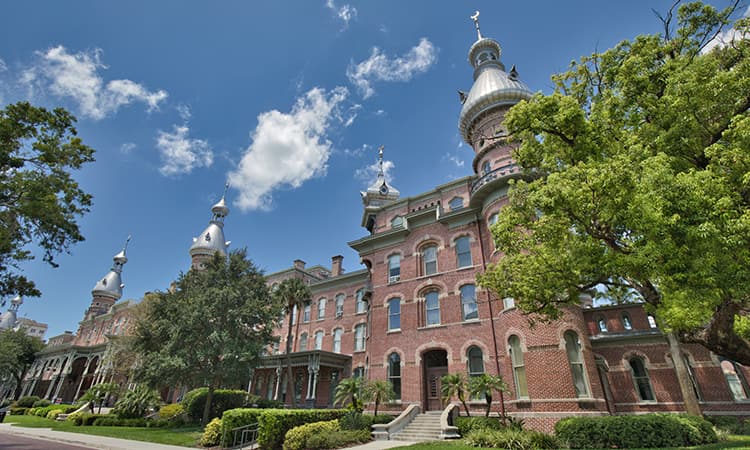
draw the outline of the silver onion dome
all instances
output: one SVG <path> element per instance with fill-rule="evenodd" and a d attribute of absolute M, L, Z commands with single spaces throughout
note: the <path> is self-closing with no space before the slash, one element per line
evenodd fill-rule
<path fill-rule="evenodd" d="M 6 330 L 13 329 L 17 322 L 17 311 L 19 307 L 23 302 L 22 298 L 19 296 L 17 296 L 11 300 L 11 305 L 7 311 L 0 316 L 0 330 Z"/>
<path fill-rule="evenodd" d="M 126 251 L 130 236 L 129 236 L 122 250 L 113 257 L 113 265 L 109 272 L 101 279 L 97 282 L 92 291 L 92 297 L 102 296 L 112 298 L 116 300 L 122 297 L 122 290 L 124 286 L 121 279 L 121 275 L 123 267 L 127 262 Z"/>
<path fill-rule="evenodd" d="M 532 98 L 532 93 L 526 84 L 519 80 L 517 72 L 513 69 L 508 73 L 500 60 L 502 51 L 499 43 L 493 39 L 480 37 L 471 47 L 468 55 L 470 64 L 474 67 L 474 83 L 464 102 L 459 118 L 459 129 L 465 141 L 471 145 L 471 139 L 469 132 L 471 124 L 482 114 L 492 108 L 503 105 L 512 105 L 522 100 Z"/>
<path fill-rule="evenodd" d="M 195 237 L 189 251 L 191 256 L 202 255 L 212 256 L 217 252 L 226 256 L 226 249 L 231 243 L 225 240 L 223 229 L 225 217 L 230 213 L 225 201 L 226 187 L 224 193 L 219 201 L 211 207 L 212 218 L 206 228 L 199 236 Z"/>

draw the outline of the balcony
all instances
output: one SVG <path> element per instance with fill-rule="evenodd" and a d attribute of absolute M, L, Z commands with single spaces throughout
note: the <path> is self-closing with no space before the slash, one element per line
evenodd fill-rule
<path fill-rule="evenodd" d="M 510 163 L 497 168 L 485 174 L 474 182 L 471 187 L 471 194 L 472 196 L 484 186 L 495 180 L 502 179 L 506 179 L 513 175 L 520 174 L 521 170 L 520 166 L 514 163 Z"/>

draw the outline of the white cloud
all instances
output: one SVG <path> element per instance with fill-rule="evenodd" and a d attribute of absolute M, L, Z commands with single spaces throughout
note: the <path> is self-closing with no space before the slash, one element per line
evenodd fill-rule
<path fill-rule="evenodd" d="M 382 116 L 386 114 L 387 114 L 385 110 L 381 109 L 378 109 L 375 113 L 376 116 Z"/>
<path fill-rule="evenodd" d="M 362 105 L 360 104 L 355 104 L 350 107 L 347 110 L 348 117 L 344 120 L 344 127 L 349 127 L 354 121 L 358 115 L 358 111 L 362 109 Z"/>
<path fill-rule="evenodd" d="M 270 209 L 272 202 L 272 192 L 281 187 L 297 188 L 309 179 L 326 174 L 327 162 L 332 150 L 332 143 L 326 136 L 333 121 L 344 122 L 339 111 L 339 106 L 348 96 L 348 90 L 343 87 L 337 87 L 329 92 L 317 87 L 298 97 L 290 113 L 284 113 L 274 110 L 261 113 L 258 117 L 258 124 L 252 134 L 252 142 L 245 152 L 236 169 L 229 173 L 229 182 L 240 194 L 235 203 L 243 210 Z"/>
<path fill-rule="evenodd" d="M 135 102 L 146 103 L 149 112 L 158 108 L 159 104 L 167 98 L 167 92 L 160 90 L 152 92 L 140 84 L 127 79 L 112 80 L 106 83 L 98 71 L 107 68 L 101 61 L 101 49 L 71 54 L 61 45 L 36 54 L 39 58 L 38 64 L 24 72 L 21 77 L 21 82 L 33 89 L 33 85 L 46 88 L 56 96 L 72 98 L 78 105 L 82 115 L 98 120 L 114 113 L 122 106 Z"/>
<path fill-rule="evenodd" d="M 377 178 L 380 169 L 379 162 L 376 161 L 372 164 L 360 169 L 357 169 L 354 174 L 355 178 L 363 182 L 367 186 L 371 185 Z M 396 166 L 392 161 L 383 159 L 383 172 L 386 180 L 390 185 L 394 179 L 393 174 L 393 170 Z"/>
<path fill-rule="evenodd" d="M 182 104 L 176 105 L 176 109 L 179 115 L 183 121 L 187 122 L 191 117 L 192 116 L 191 109 L 188 105 Z"/>
<path fill-rule="evenodd" d="M 447 153 L 443 156 L 443 160 L 447 160 L 455 164 L 455 166 L 459 168 L 464 167 L 465 163 L 465 161 L 461 159 L 456 155 L 453 155 L 449 153 Z"/>
<path fill-rule="evenodd" d="M 0 72 L 4 72 L 8 70 L 5 62 L 1 57 L 0 59 Z"/>
<path fill-rule="evenodd" d="M 354 149 L 345 149 L 343 153 L 347 156 L 355 157 L 359 157 L 363 155 L 372 149 L 372 146 L 368 144 L 363 144 L 359 147 Z"/>
<path fill-rule="evenodd" d="M 129 154 L 136 148 L 136 144 L 132 142 L 128 142 L 121 145 L 120 148 L 121 153 L 125 154 Z"/>
<path fill-rule="evenodd" d="M 736 40 L 748 39 L 750 36 L 744 34 L 733 28 L 725 30 L 718 35 L 704 46 L 701 53 L 709 53 L 712 49 L 718 46 L 722 47 L 727 45 Z M 741 17 L 750 17 L 750 6 L 748 6 Z"/>
<path fill-rule="evenodd" d="M 378 47 L 374 47 L 369 58 L 357 64 L 351 63 L 347 69 L 347 76 L 352 84 L 356 85 L 364 99 L 372 96 L 375 92 L 371 85 L 372 81 L 394 81 L 405 82 L 410 80 L 416 75 L 427 71 L 437 60 L 437 48 L 426 38 L 422 38 L 417 46 L 412 48 L 402 56 L 390 58 L 384 54 Z"/>
<path fill-rule="evenodd" d="M 159 171 L 166 176 L 170 176 L 189 173 L 195 168 L 204 167 L 208 167 L 212 165 L 214 155 L 211 147 L 207 141 L 199 139 L 192 139 L 188 137 L 189 129 L 187 125 L 179 126 L 174 125 L 172 133 L 159 130 L 158 132 L 156 145 L 160 152 L 163 164 Z"/>
<path fill-rule="evenodd" d="M 344 30 L 348 27 L 350 21 L 357 18 L 357 9 L 349 4 L 346 4 L 340 7 L 336 6 L 333 0 L 326 0 L 326 7 L 335 13 L 337 17 L 344 22 Z"/>

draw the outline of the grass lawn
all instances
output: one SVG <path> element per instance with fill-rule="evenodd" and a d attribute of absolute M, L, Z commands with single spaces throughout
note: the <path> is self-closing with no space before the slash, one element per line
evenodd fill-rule
<path fill-rule="evenodd" d="M 16 426 L 35 428 L 49 428 L 58 431 L 104 436 L 188 447 L 195 447 L 202 433 L 201 428 L 197 426 L 182 428 L 155 428 L 133 427 L 93 426 L 76 426 L 72 423 L 66 421 L 60 422 L 34 416 L 22 415 L 10 415 L 5 418 L 4 423 L 12 423 Z"/>
<path fill-rule="evenodd" d="M 466 445 L 459 441 L 448 441 L 424 443 L 401 447 L 397 447 L 398 449 L 421 450 L 477 450 L 477 448 Z M 691 449 L 710 450 L 732 448 L 750 448 L 750 436 L 738 435 L 730 435 L 726 441 L 720 443 L 695 447 L 681 447 L 678 449 Z M 660 449 L 663 450 L 670 450 L 668 449 Z"/>

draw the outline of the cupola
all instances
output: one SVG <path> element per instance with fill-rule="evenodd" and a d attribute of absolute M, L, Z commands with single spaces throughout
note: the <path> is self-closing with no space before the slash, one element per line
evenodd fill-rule
<path fill-rule="evenodd" d="M 222 256 L 227 254 L 226 250 L 231 242 L 225 240 L 223 228 L 224 226 L 224 220 L 229 213 L 229 209 L 226 204 L 225 198 L 227 189 L 229 185 L 227 184 L 220 200 L 211 207 L 212 217 L 206 229 L 198 236 L 193 239 L 193 243 L 190 248 L 189 252 L 193 260 L 193 265 L 195 268 L 199 260 L 203 261 L 213 256 L 218 251 Z"/>
<path fill-rule="evenodd" d="M 372 233 L 374 228 L 376 213 L 381 207 L 394 202 L 399 199 L 400 193 L 397 189 L 387 182 L 384 171 L 383 164 L 384 145 L 379 147 L 379 167 L 378 174 L 374 183 L 369 186 L 366 191 L 360 192 L 365 209 L 363 216 L 361 225 L 367 229 Z"/>

